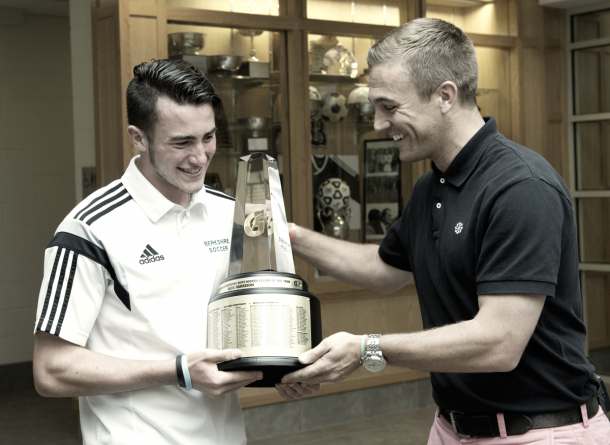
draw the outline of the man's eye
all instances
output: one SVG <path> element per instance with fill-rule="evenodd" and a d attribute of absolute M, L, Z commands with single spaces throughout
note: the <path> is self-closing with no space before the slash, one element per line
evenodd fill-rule
<path fill-rule="evenodd" d="M 385 106 L 385 109 L 390 112 L 394 111 L 396 108 L 396 106 Z"/>
<path fill-rule="evenodd" d="M 176 142 L 176 145 L 180 147 L 184 147 L 188 145 L 189 142 L 187 141 L 184 141 L 180 142 Z"/>

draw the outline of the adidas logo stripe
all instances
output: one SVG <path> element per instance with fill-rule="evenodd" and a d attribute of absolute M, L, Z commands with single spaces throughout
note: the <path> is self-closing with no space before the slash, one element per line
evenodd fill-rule
<path fill-rule="evenodd" d="M 159 254 L 156 250 L 151 247 L 150 244 L 147 244 L 145 250 L 144 248 L 143 254 L 139 257 L 141 258 L 139 262 L 142 265 L 164 260 L 164 256 Z"/>

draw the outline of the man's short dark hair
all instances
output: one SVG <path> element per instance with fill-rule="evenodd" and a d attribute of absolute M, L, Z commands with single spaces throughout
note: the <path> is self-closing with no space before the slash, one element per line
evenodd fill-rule
<path fill-rule="evenodd" d="M 134 77 L 129 84 L 127 90 L 127 111 L 128 123 L 142 130 L 147 138 L 152 142 L 154 131 L 154 126 L 158 119 L 156 104 L 159 97 L 163 95 L 168 97 L 180 105 L 187 104 L 199 105 L 209 103 L 213 106 L 216 114 L 222 105 L 221 100 L 214 88 L 202 71 L 185 61 L 164 59 L 165 60 L 153 60 L 149 63 L 143 63 L 134 67 Z"/>

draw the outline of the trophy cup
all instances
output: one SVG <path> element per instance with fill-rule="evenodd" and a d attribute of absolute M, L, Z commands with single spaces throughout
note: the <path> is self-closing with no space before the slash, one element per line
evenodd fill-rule
<path fill-rule="evenodd" d="M 240 359 L 219 363 L 218 368 L 223 371 L 244 370 L 261 370 L 264 378 L 247 386 L 254 387 L 272 387 L 281 380 L 282 376 L 303 367 L 297 359 L 300 354 L 318 345 L 322 339 L 320 307 L 319 300 L 308 291 L 307 283 L 295 273 L 278 168 L 276 160 L 263 153 L 255 153 L 240 158 L 236 190 L 234 221 L 230 251 L 229 276 L 220 283 L 217 295 L 211 298 L 208 307 L 208 348 L 221 349 L 240 349 L 243 355 Z"/>
<path fill-rule="evenodd" d="M 251 44 L 249 54 L 250 58 L 243 62 L 237 74 L 253 78 L 269 78 L 270 74 L 270 67 L 269 63 L 260 61 L 256 56 L 256 51 L 254 45 L 254 37 L 262 34 L 263 30 L 249 29 L 240 29 L 239 34 L 243 36 L 249 36 Z"/>

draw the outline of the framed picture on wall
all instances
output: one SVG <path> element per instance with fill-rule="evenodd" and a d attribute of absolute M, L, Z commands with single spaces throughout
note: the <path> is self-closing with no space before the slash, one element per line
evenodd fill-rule
<path fill-rule="evenodd" d="M 401 189 L 401 164 L 398 153 L 398 148 L 394 146 L 393 139 L 365 141 L 364 148 L 364 217 L 364 242 L 379 244 L 389 229 L 396 221 L 400 215 Z"/>

